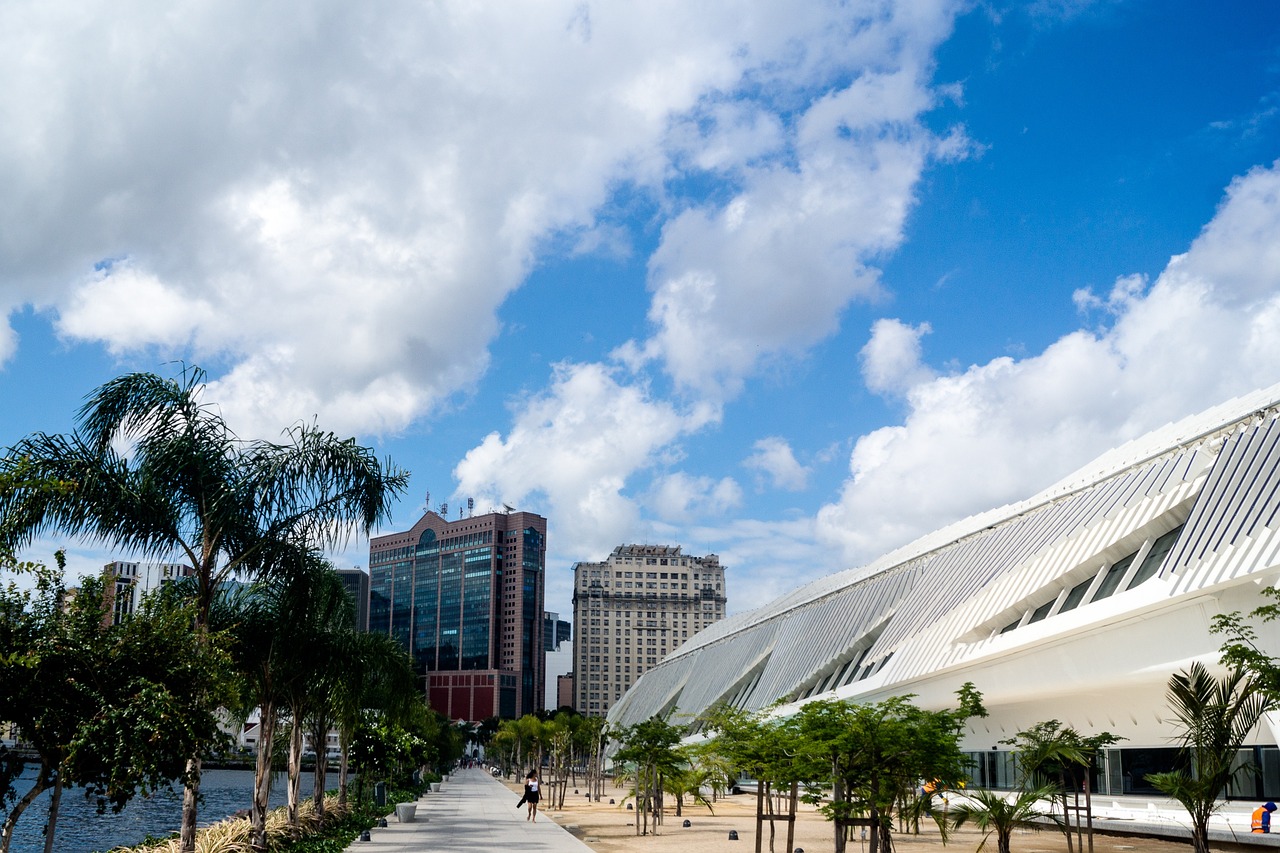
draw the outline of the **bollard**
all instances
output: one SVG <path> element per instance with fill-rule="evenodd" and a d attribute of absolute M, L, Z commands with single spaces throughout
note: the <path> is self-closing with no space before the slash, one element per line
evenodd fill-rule
<path fill-rule="evenodd" d="M 615 804 L 615 800 L 612 798 L 609 800 L 609 804 Z"/>
<path fill-rule="evenodd" d="M 688 818 L 683 821 L 682 827 L 687 828 L 691 827 L 691 822 Z"/>
<path fill-rule="evenodd" d="M 730 829 L 728 836 L 728 840 L 739 840 L 737 831 Z"/>
<path fill-rule="evenodd" d="M 629 803 L 627 805 L 627 810 L 632 810 L 633 808 L 633 804 Z"/>
<path fill-rule="evenodd" d="M 363 830 L 360 835 L 360 841 L 371 841 L 371 836 L 369 830 Z"/>

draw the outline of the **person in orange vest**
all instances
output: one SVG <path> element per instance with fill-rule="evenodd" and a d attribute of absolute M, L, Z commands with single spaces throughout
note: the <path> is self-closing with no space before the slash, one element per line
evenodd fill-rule
<path fill-rule="evenodd" d="M 1271 814 L 1276 808 L 1276 803 L 1269 801 L 1257 808 L 1252 814 L 1251 833 L 1270 833 L 1270 828 Z"/>

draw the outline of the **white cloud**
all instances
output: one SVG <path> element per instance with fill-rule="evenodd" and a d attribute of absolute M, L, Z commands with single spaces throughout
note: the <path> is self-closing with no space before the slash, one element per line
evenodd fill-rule
<path fill-rule="evenodd" d="M 753 454 L 743 462 L 745 467 L 767 477 L 771 486 L 792 491 L 800 491 L 806 488 L 811 471 L 796 460 L 792 448 L 785 439 L 773 435 L 756 441 L 753 446 Z"/>
<path fill-rule="evenodd" d="M 721 516 L 739 507 L 742 502 L 742 489 L 732 477 L 725 477 L 718 480 L 705 476 L 695 477 L 683 472 L 674 472 L 658 479 L 646 499 L 646 508 L 660 519 L 672 522 L 687 522 L 702 516 Z"/>
<path fill-rule="evenodd" d="M 478 507 L 525 504 L 533 496 L 544 496 L 560 541 L 571 541 L 585 553 L 606 552 L 635 533 L 640 509 L 623 491 L 630 476 L 653 465 L 682 436 L 714 423 L 718 412 L 702 405 L 686 411 L 652 398 L 642 386 L 620 384 L 610 369 L 600 364 L 559 365 L 549 391 L 521 402 L 508 435 L 490 434 L 455 467 L 456 495 L 476 498 Z"/>
<path fill-rule="evenodd" d="M 895 319 L 880 319 L 873 324 L 871 337 L 860 353 L 864 381 L 869 389 L 884 394 L 903 395 L 913 387 L 934 377 L 934 373 L 922 360 L 921 338 L 932 331 L 930 324 L 922 323 L 913 327 Z"/>
<path fill-rule="evenodd" d="M 858 439 L 850 458 L 850 474 L 838 501 L 823 507 L 818 516 L 819 536 L 841 545 L 850 564 L 861 563 L 951 520 L 1031 495 L 1103 451 L 1165 423 L 1280 378 L 1280 171 L 1274 168 L 1255 170 L 1233 182 L 1220 209 L 1185 254 L 1174 257 L 1148 291 L 1140 277 L 1122 276 L 1106 299 L 1077 294 L 1077 304 L 1108 309 L 1115 321 L 1100 332 L 1076 331 L 1061 338 L 1040 354 L 1023 359 L 1002 358 L 912 386 L 906 394 L 910 409 L 903 423 L 874 431 Z"/>
<path fill-rule="evenodd" d="M 946 8 L 929 6 L 865 16 L 861 33 L 851 43 L 849 63 L 861 63 L 848 86 L 814 97 L 785 136 L 777 124 L 741 103 L 728 110 L 719 104 L 702 115 L 695 162 L 702 168 L 740 173 L 740 189 L 725 203 L 686 210 L 663 225 L 662 242 L 650 260 L 652 338 L 625 351 L 631 356 L 658 360 L 680 385 L 720 399 L 731 398 L 763 363 L 799 355 L 837 330 L 842 311 L 854 299 L 875 299 L 881 294 L 874 260 L 898 245 L 920 173 L 931 157 L 959 157 L 966 149 L 963 132 L 957 129 L 944 138 L 933 135 L 918 119 L 940 97 L 927 83 L 932 67 L 931 50 L 951 29 Z M 756 164 L 751 159 L 777 148 L 787 155 Z M 682 124 L 676 138 L 687 146 L 693 133 Z M 723 147 L 737 154 L 738 159 L 719 153 Z"/>
<path fill-rule="evenodd" d="M 126 260 L 98 271 L 73 293 L 61 312 L 57 324 L 60 333 L 73 337 L 96 337 L 102 340 L 111 352 L 118 354 L 144 340 L 156 345 L 175 347 L 188 343 L 197 325 L 197 318 L 208 313 L 211 306 L 203 300 L 169 289 L 154 275 L 136 268 Z M 146 311 L 139 311 L 139 306 L 145 306 Z"/>
<path fill-rule="evenodd" d="M 666 358 L 683 380 L 700 380 L 683 353 L 691 314 L 672 289 L 688 275 L 712 277 L 721 302 L 737 303 L 714 328 L 733 333 L 708 373 L 731 385 L 758 360 L 741 342 L 764 324 L 763 354 L 793 352 L 829 333 L 848 298 L 875 290 L 865 254 L 895 244 L 909 189 L 932 142 L 914 121 L 931 97 L 924 87 L 930 50 L 949 29 L 953 3 L 911 4 L 910 10 L 763 3 L 696 6 L 674 1 L 628 5 L 557 0 L 534 7 L 321 3 L 302 8 L 243 2 L 194 2 L 167 14 L 110 4 L 28 0 L 0 8 L 0 112 L 6 127 L 0 154 L 0 306 L 49 305 L 66 339 L 103 343 L 116 354 L 157 349 L 219 366 L 221 401 L 245 433 L 275 434 L 282 399 L 306 408 L 287 412 L 362 432 L 395 432 L 477 381 L 488 368 L 487 346 L 500 331 L 494 313 L 558 234 L 583 235 L 578 247 L 626 255 L 628 243 L 597 216 L 617 187 L 637 188 L 668 205 L 665 184 L 701 169 L 747 181 L 742 197 L 751 207 L 735 239 L 719 235 L 730 223 L 716 211 L 663 206 L 662 216 L 675 215 L 656 265 Z M 791 132 L 782 130 L 791 99 L 816 101 Z M 764 85 L 786 89 L 778 103 L 750 102 Z M 731 286 L 753 262 L 776 256 L 771 268 Z M 128 257 L 103 275 L 88 275 L 99 260 Z M 690 116 L 710 116 L 711 130 L 690 134 Z M 734 251 L 757 239 L 770 243 L 737 260 Z M 0 336 L 0 359 L 13 351 L 10 333 Z M 769 164 L 778 156 L 797 158 L 797 169 Z"/>
<path fill-rule="evenodd" d="M 793 517 L 780 520 L 736 519 L 720 526 L 689 524 L 671 525 L 655 524 L 653 528 L 657 541 L 681 544 L 685 553 L 700 556 L 710 553 L 717 554 L 726 571 L 726 591 L 728 612 L 735 613 L 758 608 L 797 587 L 832 572 L 832 561 L 829 547 L 819 541 L 812 517 Z"/>

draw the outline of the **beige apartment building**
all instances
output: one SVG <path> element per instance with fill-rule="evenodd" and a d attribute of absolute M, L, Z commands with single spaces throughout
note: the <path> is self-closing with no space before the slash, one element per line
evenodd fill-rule
<path fill-rule="evenodd" d="M 724 617 L 726 598 L 724 570 L 716 554 L 694 557 L 682 554 L 680 546 L 652 545 L 621 545 L 603 562 L 575 563 L 574 620 L 574 708 L 586 716 L 604 716 L 638 678 L 699 631 Z"/>

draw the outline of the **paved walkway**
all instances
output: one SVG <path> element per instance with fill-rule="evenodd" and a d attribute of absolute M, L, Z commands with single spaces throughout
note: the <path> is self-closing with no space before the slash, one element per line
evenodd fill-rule
<path fill-rule="evenodd" d="M 426 794 L 417 801 L 416 820 L 401 824 L 394 813 L 387 817 L 388 827 L 370 829 L 371 841 L 354 841 L 347 849 L 352 853 L 399 853 L 424 850 L 467 853 L 489 853 L 500 850 L 518 850 L 522 853 L 591 853 L 591 849 L 545 815 L 540 815 L 536 822 L 526 821 L 526 807 L 515 808 L 519 797 L 482 768 L 456 770 L 437 792 Z"/>

